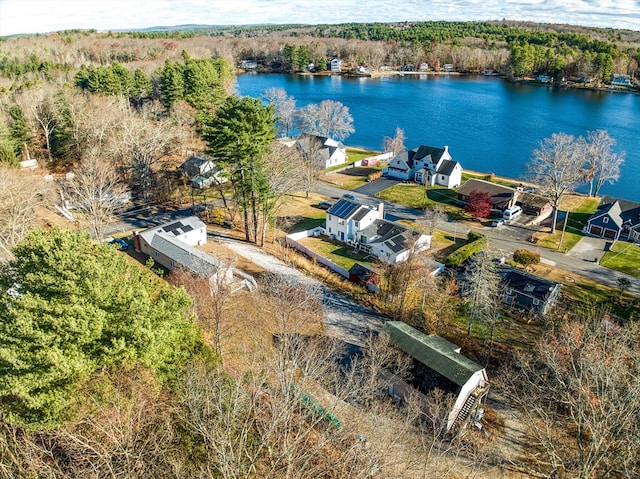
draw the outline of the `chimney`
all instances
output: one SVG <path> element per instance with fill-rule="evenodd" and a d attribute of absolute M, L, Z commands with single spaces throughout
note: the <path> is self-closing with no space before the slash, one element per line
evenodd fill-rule
<path fill-rule="evenodd" d="M 384 203 L 380 202 L 377 207 L 378 215 L 379 219 L 384 219 Z"/>

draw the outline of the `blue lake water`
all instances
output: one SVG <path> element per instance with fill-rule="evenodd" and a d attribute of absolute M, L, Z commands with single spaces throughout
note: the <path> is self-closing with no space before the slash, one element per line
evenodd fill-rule
<path fill-rule="evenodd" d="M 448 145 L 451 155 L 467 169 L 517 178 L 524 176 L 523 165 L 530 160 L 532 151 L 542 139 L 558 131 L 581 137 L 591 130 L 604 129 L 616 140 L 616 151 L 625 153 L 626 158 L 619 181 L 602 187 L 601 194 L 607 194 L 640 202 L 640 96 L 631 94 L 563 89 L 540 86 L 513 84 L 494 77 L 472 76 L 468 77 L 421 75 L 394 76 L 375 78 L 348 78 L 337 76 L 306 76 L 271 74 L 237 76 L 237 91 L 241 96 L 261 97 L 268 88 L 279 87 L 295 98 L 299 107 L 329 99 L 341 102 L 348 107 L 354 119 L 355 132 L 343 142 L 348 145 L 381 150 L 383 137 L 394 135 L 396 127 L 403 128 L 407 139 L 406 147 L 410 149 L 421 144 L 438 147 Z"/>

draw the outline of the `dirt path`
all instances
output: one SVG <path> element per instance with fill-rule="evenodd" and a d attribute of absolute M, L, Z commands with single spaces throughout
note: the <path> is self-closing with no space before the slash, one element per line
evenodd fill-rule
<path fill-rule="evenodd" d="M 320 288 L 322 296 L 325 333 L 329 336 L 335 337 L 353 344 L 362 344 L 362 340 L 371 331 L 376 331 L 380 330 L 386 318 L 375 312 L 360 305 L 345 295 L 335 292 L 318 281 L 309 277 L 286 263 L 254 246 L 244 242 L 222 237 L 217 237 L 212 240 L 217 241 L 234 252 L 268 271 L 274 272 L 291 277 L 303 284 L 311 284 Z"/>

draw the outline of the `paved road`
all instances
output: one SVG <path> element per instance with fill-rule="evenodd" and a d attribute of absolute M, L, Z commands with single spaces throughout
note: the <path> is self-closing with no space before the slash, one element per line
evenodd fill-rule
<path fill-rule="evenodd" d="M 360 305 L 348 297 L 332 290 L 320 282 L 308 276 L 255 246 L 238 240 L 220 236 L 214 236 L 212 241 L 218 241 L 238 254 L 269 271 L 292 277 L 302 284 L 309 284 L 318 287 L 321 292 L 324 312 L 324 319 L 325 333 L 329 336 L 335 337 L 347 342 L 354 344 L 362 345 L 365 337 L 372 331 L 379 331 L 384 323 L 388 318 Z"/>

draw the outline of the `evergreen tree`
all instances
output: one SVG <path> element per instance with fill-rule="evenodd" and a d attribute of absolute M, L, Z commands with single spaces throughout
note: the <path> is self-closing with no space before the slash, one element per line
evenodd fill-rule
<path fill-rule="evenodd" d="M 14 103 L 9 109 L 9 114 L 13 122 L 13 123 L 10 127 L 10 133 L 15 155 L 19 158 L 21 157 L 25 144 L 30 142 L 31 136 L 31 132 L 21 107 Z"/>
<path fill-rule="evenodd" d="M 149 276 L 149 272 L 130 262 L 109 245 L 93 243 L 88 235 L 58 229 L 50 231 L 36 231 L 29 234 L 13 251 L 15 260 L 0 272 L 0 412 L 5 421 L 38 428 L 52 426 L 68 418 L 72 405 L 82 403 L 81 385 L 95 373 L 105 368 L 131 367 L 139 363 L 155 370 L 159 378 L 172 376 L 176 369 L 189 358 L 197 341 L 193 328 L 186 315 L 189 300 L 183 290 L 175 290 Z"/>
<path fill-rule="evenodd" d="M 269 200 L 271 194 L 263 159 L 270 149 L 270 145 L 276 136 L 274 109 L 273 105 L 263 105 L 260 100 L 246 97 L 242 98 L 229 96 L 216 112 L 216 116 L 204 127 L 204 137 L 208 144 L 208 152 L 218 159 L 228 171 L 235 189 L 236 199 L 244 215 L 246 241 L 257 241 L 259 226 L 259 213 L 262 203 Z"/>
<path fill-rule="evenodd" d="M 177 63 L 167 60 L 160 73 L 160 87 L 162 99 L 166 109 L 170 109 L 174 103 L 183 99 L 185 90 L 183 72 L 183 66 Z"/>

